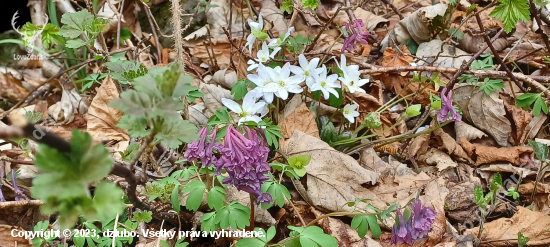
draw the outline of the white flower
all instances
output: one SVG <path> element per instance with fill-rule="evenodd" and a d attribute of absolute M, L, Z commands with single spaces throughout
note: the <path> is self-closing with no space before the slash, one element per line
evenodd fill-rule
<path fill-rule="evenodd" d="M 346 63 L 346 58 L 344 54 L 341 54 L 341 59 L 340 63 L 335 59 L 336 62 L 338 67 L 341 69 L 339 70 L 351 72 L 357 71 L 358 73 L 359 69 L 359 66 L 357 65 L 351 65 L 347 66 Z"/>
<path fill-rule="evenodd" d="M 256 85 L 256 88 L 255 88 L 247 94 L 255 94 L 256 98 L 262 98 L 269 104 L 273 102 L 274 94 L 273 92 L 266 92 L 264 91 L 264 87 L 273 82 L 271 75 L 269 71 L 274 69 L 264 66 L 263 64 L 259 64 L 257 72 L 259 74 L 250 74 L 246 77 Z"/>
<path fill-rule="evenodd" d="M 288 93 L 300 93 L 304 90 L 298 84 L 304 80 L 298 76 L 290 76 L 290 63 L 286 63 L 282 68 L 277 67 L 272 70 L 268 70 L 273 81 L 273 83 L 267 84 L 264 88 L 264 92 L 273 92 L 278 97 L 284 100 L 288 98 Z"/>
<path fill-rule="evenodd" d="M 289 37 L 291 33 L 294 29 L 294 27 L 290 27 L 285 35 L 286 36 L 282 36 L 277 39 L 272 39 L 269 44 L 268 43 L 269 48 L 274 48 L 278 47 Z"/>
<path fill-rule="evenodd" d="M 339 96 L 338 92 L 333 88 L 340 88 L 339 84 L 334 82 L 338 79 L 338 74 L 333 74 L 329 76 L 327 76 L 327 72 L 325 64 L 321 67 L 323 71 L 318 75 L 317 74 L 313 74 L 312 76 L 314 80 L 314 84 L 310 87 L 311 91 L 317 91 L 321 90 L 326 101 L 330 96 L 330 92 L 338 98 Z"/>
<path fill-rule="evenodd" d="M 256 103 L 257 98 L 256 98 L 254 93 L 247 93 L 244 98 L 242 106 L 232 100 L 225 98 L 220 99 L 224 105 L 232 111 L 238 114 L 240 118 L 238 124 L 240 125 L 244 122 L 253 121 L 257 123 L 261 121 L 261 117 L 255 114 L 263 114 L 266 103 L 264 102 L 260 102 Z"/>
<path fill-rule="evenodd" d="M 301 66 L 291 66 L 290 69 L 293 73 L 301 77 L 302 77 L 302 81 L 305 80 L 308 87 L 312 87 L 311 86 L 314 82 L 312 76 L 312 74 L 316 73 L 317 75 L 321 73 L 323 69 L 321 68 L 317 68 L 318 65 L 320 60 L 319 58 L 314 58 L 310 60 L 312 61 L 308 61 L 303 54 L 299 54 L 299 65 Z"/>
<path fill-rule="evenodd" d="M 369 82 L 369 79 L 362 79 L 358 76 L 360 76 L 360 72 L 357 70 L 353 70 L 350 66 L 343 70 L 344 77 L 339 77 L 339 80 L 346 85 L 350 93 L 354 93 L 356 91 L 366 93 L 366 91 L 360 87 L 364 85 Z"/>
<path fill-rule="evenodd" d="M 257 52 L 257 57 L 259 58 L 255 61 L 249 59 L 248 64 L 250 64 L 251 65 L 247 68 L 247 72 L 253 70 L 258 67 L 258 63 L 256 62 L 257 60 L 260 63 L 264 63 L 270 59 L 274 58 L 274 57 L 281 48 L 280 47 L 276 47 L 270 55 L 269 50 L 267 43 L 266 45 L 266 42 L 263 42 L 262 47 L 262 49 Z"/>
<path fill-rule="evenodd" d="M 352 105 L 348 104 L 346 105 L 345 105 L 342 111 L 344 117 L 350 121 L 350 123 L 354 123 L 355 117 L 359 116 L 359 114 L 356 110 L 358 107 L 357 103 Z"/>
<path fill-rule="evenodd" d="M 264 26 L 262 17 L 260 12 L 260 14 L 258 16 L 258 22 L 254 22 L 251 18 L 247 19 L 248 25 L 249 25 L 251 29 L 251 33 L 247 36 L 247 42 L 244 46 L 249 48 L 249 52 L 251 53 L 252 47 L 257 37 L 256 36 L 254 33 L 260 32 L 263 30 L 263 26 Z"/>

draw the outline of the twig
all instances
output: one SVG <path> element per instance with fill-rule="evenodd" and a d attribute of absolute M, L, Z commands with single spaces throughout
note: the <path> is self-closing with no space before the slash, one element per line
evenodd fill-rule
<path fill-rule="evenodd" d="M 143 144 L 138 150 L 138 151 L 136 155 L 132 161 L 130 163 L 130 168 L 131 172 L 133 172 L 135 171 L 134 167 L 137 163 L 139 160 L 141 156 L 148 147 L 153 140 L 156 133 L 153 131 L 151 131 L 151 133 L 147 138 Z M 144 173 L 146 173 L 146 170 L 144 170 Z"/>
<path fill-rule="evenodd" d="M 474 61 L 489 47 L 487 43 L 486 45 L 475 54 L 474 54 L 468 62 L 462 66 L 460 68 L 453 76 L 449 82 L 446 86 L 447 91 L 452 90 L 458 78 L 463 72 L 464 70 L 468 69 L 473 62 Z M 504 29 L 501 29 L 493 38 L 490 42 L 491 43 L 495 41 L 504 31 Z"/>
<path fill-rule="evenodd" d="M 228 28 L 229 32 L 229 36 L 228 39 L 231 40 L 232 40 L 232 32 L 231 34 L 232 26 L 232 16 L 233 0 L 230 0 L 230 6 L 229 13 L 230 11 L 229 20 L 229 24 Z M 238 73 L 237 69 L 233 60 L 233 45 L 230 45 L 230 64 L 233 68 L 236 74 L 237 73 Z"/>
<path fill-rule="evenodd" d="M 541 20 L 539 16 L 538 10 L 537 10 L 533 0 L 529 0 L 530 7 L 532 14 L 534 17 L 538 26 L 539 26 L 540 33 L 542 34 L 543 38 L 543 40 L 547 49 L 547 52 L 550 52 L 550 44 L 548 35 L 544 32 L 542 28 L 542 24 Z"/>
<path fill-rule="evenodd" d="M 504 64 L 498 53 L 494 47 L 493 46 L 490 39 L 486 33 L 485 32 L 482 21 L 479 15 L 479 13 L 478 12 L 475 16 L 479 27 L 485 41 L 491 50 L 493 54 L 496 61 L 500 64 Z M 526 93 L 527 91 L 518 80 L 510 70 L 507 66 L 503 66 L 504 69 L 508 75 L 523 92 Z"/>
<path fill-rule="evenodd" d="M 158 60 L 157 63 L 161 63 L 162 59 L 162 51 L 161 53 L 162 48 L 157 34 L 156 29 L 153 23 L 152 16 L 152 14 L 149 8 L 145 8 L 145 12 L 150 26 L 151 26 L 153 36 L 155 40 L 155 45 L 157 52 L 158 56 Z M 144 3 L 143 3 L 144 5 L 146 4 Z"/>
<path fill-rule="evenodd" d="M 289 26 L 293 26 L 299 12 L 298 8 L 300 8 L 301 4 L 301 0 L 296 0 L 296 4 L 294 6 L 293 10 L 294 10 L 292 14 Z M 294 4 L 294 1 L 293 2 Z"/>
<path fill-rule="evenodd" d="M 507 59 L 512 52 L 521 42 L 523 39 L 529 32 L 525 32 L 516 43 L 508 52 L 502 60 L 506 63 L 504 64 L 508 64 L 508 62 L 506 62 Z M 500 63 L 496 68 L 496 70 L 499 70 L 502 65 Z"/>
<path fill-rule="evenodd" d="M 44 204 L 44 202 L 40 200 L 27 200 L 23 201 L 14 201 L 4 202 L 0 202 L 0 209 L 4 209 L 13 207 L 32 206 L 39 206 Z"/>
<path fill-rule="evenodd" d="M 97 61 L 93 58 L 91 58 L 80 63 L 58 72 L 58 73 L 53 76 L 42 82 L 37 86 L 30 90 L 28 94 L 15 105 L 7 111 L 0 115 L 0 120 L 2 119 L 15 109 L 16 109 L 22 105 L 26 100 L 29 97 L 37 90 L 53 79 L 58 77 L 71 70 L 75 69 L 92 62 Z M 122 49 L 114 51 L 109 53 L 110 55 L 130 50 L 135 49 L 131 47 L 127 47 Z"/>
<path fill-rule="evenodd" d="M 353 12 L 350 7 L 351 7 L 350 0 L 345 0 L 344 2 L 346 7 L 345 11 L 352 22 L 356 20 L 356 18 Z"/>
<path fill-rule="evenodd" d="M 116 40 L 117 46 L 117 50 L 120 49 L 120 38 L 121 26 L 122 16 L 124 5 L 124 1 L 126 0 L 122 0 L 120 7 L 120 14 L 118 15 L 117 32 L 117 42 Z"/>
<path fill-rule="evenodd" d="M 334 20 L 340 11 L 341 9 L 341 7 L 339 7 L 336 11 L 334 15 L 332 16 L 330 20 L 323 25 L 318 33 L 310 45 L 306 48 L 304 52 L 306 53 L 312 50 L 315 46 L 318 40 L 322 34 Z"/>
<path fill-rule="evenodd" d="M 291 199 L 289 198 L 288 200 L 294 211 L 297 216 L 301 222 L 303 227 L 307 227 L 307 225 L 301 215 L 298 211 Z"/>
<path fill-rule="evenodd" d="M 390 6 L 394 13 L 398 15 L 401 20 L 405 18 L 404 17 L 397 7 L 394 5 L 388 0 L 380 0 L 385 4 L 390 5 Z"/>
<path fill-rule="evenodd" d="M 214 70 L 216 71 L 220 69 L 219 68 L 216 57 L 214 53 L 213 47 L 213 43 L 211 39 L 211 36 L 210 29 L 207 25 L 206 27 L 208 35 L 209 45 L 212 52 Z M 206 48 L 207 50 L 209 49 L 207 48 Z M 237 72 L 236 70 L 235 72 Z"/>
<path fill-rule="evenodd" d="M 173 33 L 174 37 L 173 36 L 174 42 L 174 49 L 176 53 L 176 60 L 182 67 L 181 69 L 182 73 L 185 69 L 185 66 L 183 52 L 184 54 L 183 47 L 183 43 L 182 39 L 183 33 L 181 19 L 181 6 L 179 0 L 171 0 L 172 6 L 171 4 L 172 16 L 172 24 L 174 29 Z"/>

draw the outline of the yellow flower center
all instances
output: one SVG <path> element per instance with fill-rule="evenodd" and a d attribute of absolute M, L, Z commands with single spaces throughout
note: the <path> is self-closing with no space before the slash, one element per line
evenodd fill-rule
<path fill-rule="evenodd" d="M 299 161 L 297 161 L 294 165 L 295 167 L 300 169 L 301 168 L 303 167 L 302 163 Z"/>
<path fill-rule="evenodd" d="M 285 86 L 285 82 L 282 80 L 279 82 L 280 86 Z"/>
<path fill-rule="evenodd" d="M 321 86 L 324 86 L 322 87 L 326 86 L 327 83 L 324 81 L 322 83 L 321 81 Z"/>
<path fill-rule="evenodd" d="M 305 73 L 303 73 L 307 76 L 311 76 L 310 75 L 309 71 L 305 71 Z"/>

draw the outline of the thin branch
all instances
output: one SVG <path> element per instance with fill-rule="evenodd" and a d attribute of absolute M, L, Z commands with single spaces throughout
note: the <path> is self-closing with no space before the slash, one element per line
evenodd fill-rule
<path fill-rule="evenodd" d="M 161 63 L 162 59 L 162 51 L 161 53 L 162 48 L 160 43 L 152 18 L 153 20 L 152 14 L 149 8 L 145 8 L 145 12 L 150 26 L 151 26 L 152 33 L 155 40 L 155 45 L 157 52 L 158 56 L 158 60 L 157 63 Z M 144 3 L 143 3 L 144 5 L 146 4 Z"/>
<path fill-rule="evenodd" d="M 40 200 L 27 200 L 23 201 L 14 201 L 4 202 L 0 202 L 0 210 L 9 208 L 13 207 L 32 206 L 39 206 L 44 204 L 44 202 Z"/>
<path fill-rule="evenodd" d="M 533 1 L 534 0 L 529 0 L 530 7 L 532 14 L 534 17 L 541 33 L 543 37 L 543 40 L 547 49 L 547 52 L 550 52 L 550 44 L 548 35 L 544 32 L 542 28 L 542 24 L 541 20 L 539 16 L 539 13 Z"/>
<path fill-rule="evenodd" d="M 404 17 L 397 7 L 394 5 L 388 0 L 381 0 L 383 3 L 389 5 L 395 14 L 397 14 L 401 20 L 405 18 Z"/>

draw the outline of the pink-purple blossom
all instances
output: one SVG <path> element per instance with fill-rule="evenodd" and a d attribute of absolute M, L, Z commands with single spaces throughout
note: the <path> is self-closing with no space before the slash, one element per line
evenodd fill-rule
<path fill-rule="evenodd" d="M 246 136 L 231 126 L 227 128 L 223 146 L 219 150 L 221 157 L 215 165 L 216 169 L 216 174 L 220 175 L 224 168 L 229 176 L 222 181 L 225 184 L 232 184 L 240 190 L 248 192 L 256 197 L 256 203 L 270 203 L 272 199 L 270 194 L 261 192 L 261 185 L 270 177 L 266 176 L 270 169 L 270 167 L 267 161 L 269 150 L 261 129 L 256 128 L 252 130 L 245 126 Z"/>
<path fill-rule="evenodd" d="M 414 224 L 412 233 L 413 239 L 421 238 L 428 234 L 431 228 L 433 221 L 435 220 L 436 212 L 432 209 L 424 205 L 422 205 L 421 201 L 417 199 L 411 205 L 412 214 L 414 215 Z"/>
<path fill-rule="evenodd" d="M 209 128 L 205 127 L 199 131 L 200 139 L 189 143 L 188 147 L 184 155 L 189 161 L 194 161 L 198 159 L 200 160 L 203 166 L 208 167 L 215 163 L 218 159 L 216 157 L 213 152 L 214 148 L 221 147 L 221 144 L 215 142 L 216 134 L 216 128 L 213 132 L 209 137 L 207 133 Z M 208 136 L 209 138 L 209 143 L 206 143 Z"/>
<path fill-rule="evenodd" d="M 348 51 L 354 51 L 356 48 L 355 42 L 358 42 L 362 44 L 368 44 L 368 43 L 366 39 L 369 34 L 369 32 L 367 31 L 363 31 L 364 22 L 360 19 L 354 19 L 353 24 L 347 23 L 345 23 L 346 33 L 347 31 L 348 36 L 344 41 L 343 47 L 341 52 Z"/>
<path fill-rule="evenodd" d="M 413 246 L 413 240 L 417 239 L 422 238 L 428 234 L 435 219 L 436 213 L 433 209 L 423 205 L 419 199 L 417 199 L 410 205 L 411 211 L 411 216 L 406 222 L 399 208 L 397 209 L 396 214 L 396 224 L 394 224 L 392 231 L 391 244 L 397 245 L 398 244 L 406 243 Z"/>
<path fill-rule="evenodd" d="M 15 195 L 15 201 L 22 201 L 26 199 L 22 196 L 24 195 L 22 191 L 19 189 L 17 184 L 16 183 L 16 178 L 15 171 L 13 168 L 11 171 L 12 185 L 14 189 Z"/>
<path fill-rule="evenodd" d="M 440 122 L 447 122 L 445 121 L 451 120 L 459 122 L 461 121 L 461 116 L 452 105 L 452 90 L 449 90 L 448 94 L 446 94 L 447 89 L 445 88 L 444 88 L 441 93 L 441 109 L 437 111 L 438 115 L 437 120 Z"/>

